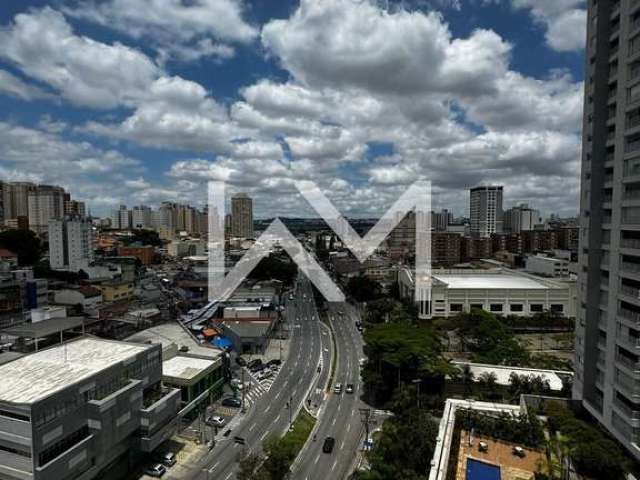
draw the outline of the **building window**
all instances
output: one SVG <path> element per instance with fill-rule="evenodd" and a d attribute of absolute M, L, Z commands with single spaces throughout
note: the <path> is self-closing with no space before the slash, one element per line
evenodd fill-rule
<path fill-rule="evenodd" d="M 563 304 L 552 304 L 550 305 L 550 309 L 552 312 L 556 312 L 561 313 L 564 311 L 564 307 Z"/>
<path fill-rule="evenodd" d="M 523 312 L 523 304 L 511 304 L 510 307 L 510 311 L 513 312 Z"/>
<path fill-rule="evenodd" d="M 482 304 L 471 304 L 470 309 L 472 310 L 476 309 L 478 310 L 482 310 L 484 309 L 484 305 Z"/>
<path fill-rule="evenodd" d="M 503 310 L 503 305 L 501 304 L 490 304 L 490 311 L 493 312 L 502 312 Z"/>
<path fill-rule="evenodd" d="M 450 311 L 459 312 L 461 312 L 463 309 L 463 304 L 450 304 Z"/>
<path fill-rule="evenodd" d="M 544 308 L 543 309 L 543 304 L 531 304 L 530 307 L 530 311 L 533 312 L 543 312 Z"/>

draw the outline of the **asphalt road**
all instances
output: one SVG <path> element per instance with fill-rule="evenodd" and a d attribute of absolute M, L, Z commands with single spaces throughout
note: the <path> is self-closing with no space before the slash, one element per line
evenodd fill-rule
<path fill-rule="evenodd" d="M 364 356 L 362 336 L 358 331 L 355 324 L 359 317 L 355 309 L 349 303 L 331 303 L 328 314 L 335 333 L 337 361 L 333 383 L 339 382 L 343 384 L 343 393 L 333 394 L 333 385 L 316 429 L 316 440 L 311 442 L 298 459 L 297 466 L 291 477 L 297 480 L 342 480 L 350 474 L 354 465 L 358 449 L 364 439 L 364 429 L 359 409 L 367 407 L 360 399 L 362 392 L 359 362 Z M 335 437 L 335 446 L 331 454 L 323 453 L 322 446 L 326 437 Z M 347 394 L 345 390 L 347 384 L 354 384 L 354 394 Z"/>
<path fill-rule="evenodd" d="M 247 412 L 239 425 L 235 427 L 225 439 L 217 442 L 215 447 L 198 468 L 198 473 L 191 479 L 204 480 L 230 480 L 235 478 L 238 457 L 244 451 L 260 451 L 262 442 L 270 435 L 281 435 L 288 429 L 290 416 L 293 420 L 306 399 L 308 392 L 313 390 L 319 377 L 317 370 L 321 353 L 327 355 L 323 350 L 321 329 L 310 283 L 302 276 L 298 279 L 294 302 L 287 302 L 286 315 L 292 332 L 289 356 L 284 362 L 280 372 L 271 387 Z M 245 446 L 243 447 L 234 442 L 234 437 L 241 437 L 245 439 Z M 292 399 L 293 410 L 289 410 L 286 405 Z M 319 376 L 326 375 L 324 370 Z"/>

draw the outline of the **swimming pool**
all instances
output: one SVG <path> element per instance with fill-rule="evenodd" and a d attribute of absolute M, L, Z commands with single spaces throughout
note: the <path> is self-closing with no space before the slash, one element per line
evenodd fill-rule
<path fill-rule="evenodd" d="M 501 480 L 500 468 L 497 466 L 473 459 L 467 457 L 466 474 L 466 480 Z"/>

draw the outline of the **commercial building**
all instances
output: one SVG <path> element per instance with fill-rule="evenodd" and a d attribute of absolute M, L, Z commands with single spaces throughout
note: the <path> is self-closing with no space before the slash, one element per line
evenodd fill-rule
<path fill-rule="evenodd" d="M 470 189 L 470 218 L 471 234 L 475 237 L 484 238 L 489 237 L 493 234 L 502 232 L 503 228 L 503 186 L 480 186 Z"/>
<path fill-rule="evenodd" d="M 81 287 L 57 290 L 53 292 L 54 299 L 54 303 L 61 305 L 75 306 L 80 305 L 83 311 L 87 311 L 94 310 L 102 304 L 102 294 L 100 289 L 90 286 L 79 286 Z"/>
<path fill-rule="evenodd" d="M 0 276 L 0 329 L 23 323 L 25 322 L 24 308 L 23 291 L 21 283 L 8 276 Z"/>
<path fill-rule="evenodd" d="M 434 270 L 432 274 L 431 300 L 419 301 L 419 318 L 447 317 L 456 315 L 461 312 L 467 312 L 475 308 L 501 315 L 527 316 L 545 311 L 553 311 L 568 317 L 575 317 L 576 288 L 575 281 L 544 278 L 508 269 L 492 269 L 490 270 Z M 398 280 L 400 293 L 403 298 L 414 298 L 415 281 L 413 272 L 407 268 L 399 271 Z"/>
<path fill-rule="evenodd" d="M 526 204 L 520 204 L 504 212 L 504 223 L 503 227 L 505 232 L 514 233 L 519 233 L 522 231 L 534 230 L 536 226 L 542 224 L 542 219 L 539 211 L 531 208 Z"/>
<path fill-rule="evenodd" d="M 173 432 L 180 399 L 180 390 L 162 387 L 161 348 L 157 345 L 126 343 L 84 337 L 25 356 L 0 366 L 0 454 L 0 479 L 49 480 L 93 479 L 106 469 L 127 471 L 149 452 L 153 450 Z"/>
<path fill-rule="evenodd" d="M 49 255 L 51 268 L 55 270 L 64 270 L 76 272 L 84 268 L 87 268 L 94 258 L 93 247 L 93 228 L 90 220 L 77 217 L 66 217 L 59 220 L 51 220 L 49 223 Z"/>
<path fill-rule="evenodd" d="M 73 200 L 66 200 L 64 203 L 64 216 L 73 216 L 86 217 L 86 207 L 84 202 L 77 201 Z"/>
<path fill-rule="evenodd" d="M 579 270 L 579 308 L 576 326 L 576 344 L 574 397 L 640 460 L 640 381 L 640 208 L 637 200 L 640 189 L 640 110 L 637 105 L 640 98 L 640 37 L 637 26 L 640 15 L 640 3 L 628 1 L 588 1 L 587 49 L 581 183 Z"/>
<path fill-rule="evenodd" d="M 231 232 L 232 236 L 242 238 L 254 238 L 253 223 L 253 210 L 252 199 L 243 193 L 235 195 L 231 200 L 232 218 L 232 225 Z"/>
<path fill-rule="evenodd" d="M 134 206 L 134 207 L 131 213 L 132 223 L 132 228 L 139 229 L 149 229 L 153 226 L 152 219 L 152 212 L 151 208 L 143 205 L 138 206 Z"/>

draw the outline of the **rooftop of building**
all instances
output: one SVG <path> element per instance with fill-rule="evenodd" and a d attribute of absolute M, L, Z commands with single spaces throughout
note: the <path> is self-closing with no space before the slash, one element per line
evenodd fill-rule
<path fill-rule="evenodd" d="M 271 326 L 271 321 L 255 321 L 253 320 L 245 321 L 225 320 L 221 323 L 223 324 L 237 334 L 240 338 L 258 338 L 266 336 Z"/>
<path fill-rule="evenodd" d="M 554 391 L 561 391 L 563 387 L 563 378 L 573 377 L 573 372 L 567 371 L 561 371 L 542 369 L 535 369 L 507 366 L 482 364 L 457 361 L 451 362 L 461 368 L 465 365 L 469 365 L 469 369 L 473 373 L 476 380 L 480 378 L 485 373 L 494 373 L 496 376 L 496 382 L 497 384 L 506 386 L 510 384 L 510 377 L 512 373 L 519 375 L 527 375 L 538 376 L 549 382 L 549 387 Z"/>
<path fill-rule="evenodd" d="M 185 356 L 196 356 L 202 358 L 215 360 L 220 357 L 222 350 L 214 347 L 198 343 L 180 324 L 171 322 L 154 326 L 136 333 L 126 338 L 126 341 L 138 343 L 160 343 L 164 352 L 175 347 L 179 348 L 184 347 L 188 349 Z"/>
<path fill-rule="evenodd" d="M 39 401 L 69 386 L 80 382 L 95 375 L 113 365 L 131 358 L 146 350 L 149 346 L 87 337 L 82 338 L 27 355 L 0 366 L 0 401 L 27 404 Z"/>
<path fill-rule="evenodd" d="M 164 377 L 169 377 L 187 381 L 193 379 L 206 370 L 216 365 L 216 361 L 178 355 L 170 359 L 163 361 L 162 367 Z"/>
<path fill-rule="evenodd" d="M 432 277 L 448 285 L 448 289 L 538 289 L 542 290 L 549 289 L 549 286 L 541 282 L 531 278 L 516 274 L 500 272 L 485 274 L 472 271 L 468 273 L 434 273 Z"/>

